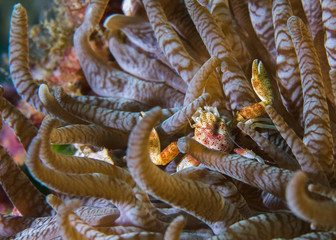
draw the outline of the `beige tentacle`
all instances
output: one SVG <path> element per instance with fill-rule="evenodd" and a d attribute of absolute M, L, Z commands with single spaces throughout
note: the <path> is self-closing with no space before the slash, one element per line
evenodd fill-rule
<path fill-rule="evenodd" d="M 170 87 L 171 87 L 180 92 L 185 93 L 187 85 L 182 78 L 166 65 L 159 60 L 149 54 L 138 48 L 128 41 L 124 39 L 125 37 L 119 31 L 114 31 L 109 41 L 109 48 L 111 53 L 118 63 L 124 70 L 137 77 L 146 80 L 150 81 L 154 83 L 163 83 Z"/>
<path fill-rule="evenodd" d="M 9 60 L 11 76 L 16 89 L 21 97 L 26 101 L 33 107 L 40 112 L 46 113 L 45 109 L 39 99 L 38 94 L 38 90 L 39 84 L 34 81 L 31 75 L 29 68 L 29 60 L 28 37 L 28 20 L 26 11 L 21 4 L 15 4 L 13 10 L 11 20 L 10 34 L 9 51 Z"/>
<path fill-rule="evenodd" d="M 288 25 L 292 38 L 293 43 L 297 54 L 300 68 L 302 83 L 304 102 L 304 106 L 305 132 L 303 142 L 317 159 L 328 178 L 334 173 L 333 146 L 333 141 L 330 128 L 330 124 L 328 108 L 318 59 L 313 43 L 303 22 L 298 17 L 293 16 L 288 19 Z"/>
<path fill-rule="evenodd" d="M 285 238 L 291 238 L 296 236 L 300 234 L 306 233 L 309 229 L 308 224 L 289 213 L 268 213 L 264 214 L 261 214 L 242 221 L 236 223 L 229 227 L 229 229 L 223 234 L 216 237 L 211 238 L 212 240 L 219 239 L 262 239 Z"/>
<path fill-rule="evenodd" d="M 289 208 L 298 216 L 303 219 L 315 223 L 336 226 L 336 203 L 329 201 L 318 201 L 314 200 L 307 195 L 305 188 L 307 177 L 305 173 L 301 172 L 296 172 L 287 187 L 286 193 L 286 197 Z"/>
<path fill-rule="evenodd" d="M 178 139 L 178 147 L 181 152 L 189 154 L 202 163 L 224 174 L 243 182 L 266 191 L 282 199 L 285 199 L 285 189 L 287 184 L 293 175 L 292 171 L 282 169 L 264 164 L 245 158 L 244 158 L 237 154 L 230 154 L 214 150 L 207 148 L 193 139 L 186 137 Z"/>
<path fill-rule="evenodd" d="M 43 165 L 38 156 L 41 144 L 41 139 L 35 138 L 29 150 L 28 155 L 27 165 L 33 176 L 44 183 L 48 187 L 56 191 L 73 195 L 86 196 L 93 196 L 107 199 L 112 201 L 117 207 L 120 212 L 120 216 L 115 222 L 119 224 L 129 224 L 154 230 L 162 231 L 165 225 L 149 214 L 148 211 L 141 202 L 136 199 L 131 187 L 128 184 L 113 177 L 98 173 L 88 174 L 74 174 L 64 173 L 52 170 Z M 97 186 L 102 186 L 99 188 L 95 187 Z"/>
<path fill-rule="evenodd" d="M 196 73 L 189 83 L 185 96 L 184 101 L 184 106 L 190 103 L 200 96 L 203 93 L 211 73 L 215 71 L 215 69 L 221 64 L 220 59 L 219 59 L 215 56 L 213 56 L 204 63 L 201 67 Z"/>
<path fill-rule="evenodd" d="M 1 96 L 0 98 L 0 102 L 1 116 L 5 123 L 12 129 L 16 136 L 18 138 L 25 150 L 27 150 L 33 138 L 36 136 L 37 132 L 37 128 L 33 125 L 31 121 L 26 118 L 16 107 L 11 104 L 8 100 Z"/>
<path fill-rule="evenodd" d="M 175 90 L 161 83 L 152 83 L 141 80 L 114 67 L 108 61 L 97 56 L 91 47 L 89 41 L 89 37 L 100 20 L 108 3 L 108 0 L 94 0 L 88 6 L 84 21 L 80 27 L 76 31 L 74 37 L 74 46 L 81 66 L 85 76 L 90 86 L 94 92 L 102 96 L 111 96 L 112 93 L 115 97 L 124 97 L 137 100 L 145 104 L 154 105 L 158 104 L 161 106 L 168 107 L 181 106 L 183 102 L 183 95 Z M 161 97 L 165 95 L 165 99 Z"/>
<path fill-rule="evenodd" d="M 230 44 L 229 48 L 232 49 L 232 53 L 239 63 L 246 74 L 250 68 L 250 63 L 252 60 L 250 54 L 244 41 L 236 30 L 237 26 L 233 17 L 231 13 L 229 4 L 227 0 L 210 0 L 209 3 L 211 9 L 211 13 L 217 23 L 220 27 L 224 35 L 227 40 L 227 44 Z"/>
<path fill-rule="evenodd" d="M 183 44 L 176 33 L 173 28 L 169 25 L 168 20 L 159 1 L 153 0 L 144 0 L 143 2 L 150 22 L 153 28 L 155 36 L 158 42 L 160 47 L 165 54 L 170 64 L 186 83 L 190 81 L 195 74 L 199 68 L 199 64 L 196 63 L 194 59 L 193 60 L 184 47 Z"/>
<path fill-rule="evenodd" d="M 257 131 L 251 128 L 246 124 L 242 123 L 244 122 L 239 122 L 237 125 L 242 131 L 250 136 L 258 145 L 263 151 L 269 155 L 273 161 L 277 163 L 280 167 L 291 170 L 296 170 L 300 168 L 299 164 L 293 158 L 293 157 L 281 149 L 279 148 Z"/>
<path fill-rule="evenodd" d="M 162 114 L 160 109 L 155 108 L 146 115 L 136 126 L 131 133 L 129 140 L 127 155 L 127 164 L 133 178 L 139 186 L 147 192 L 175 206 L 184 210 L 201 219 L 209 225 L 216 234 L 223 232 L 226 227 L 241 218 L 234 206 L 224 200 L 224 198 L 216 191 L 199 182 L 189 180 L 185 178 L 169 175 L 165 173 L 152 163 L 149 158 L 148 145 L 149 137 L 151 130 Z"/>
<path fill-rule="evenodd" d="M 116 129 L 106 128 L 101 127 L 97 125 L 93 124 L 88 125 L 74 124 L 75 125 L 70 125 L 62 127 L 55 129 L 51 132 L 50 138 L 52 143 L 57 144 L 67 144 L 78 143 L 92 145 L 101 147 L 105 147 L 111 149 L 118 148 L 122 148 L 127 146 L 128 135 L 122 131 Z"/>
<path fill-rule="evenodd" d="M 99 107 L 111 109 L 118 110 L 133 112 L 147 111 L 150 107 L 139 102 L 130 99 L 124 98 L 110 97 L 88 96 L 73 96 L 72 98 L 76 101 L 83 102 L 81 103 L 92 105 Z"/>
<path fill-rule="evenodd" d="M 130 185 L 134 187 L 135 183 L 134 182 L 127 171 L 123 169 L 106 162 L 100 161 L 85 157 L 80 157 L 65 155 L 57 153 L 51 148 L 50 141 L 50 134 L 52 130 L 60 125 L 59 121 L 55 119 L 50 118 L 43 121 L 39 131 L 38 137 L 41 139 L 40 157 L 44 164 L 50 168 L 61 172 L 70 173 L 88 174 L 89 173 L 99 173 L 114 177 L 119 180 L 124 181 Z"/>
<path fill-rule="evenodd" d="M 47 216 L 51 214 L 52 210 L 45 200 L 45 196 L 37 189 L 23 172 L 19 168 L 11 157 L 4 148 L 0 145 L 0 179 L 1 185 L 12 203 L 24 217 L 36 217 Z"/>
<path fill-rule="evenodd" d="M 208 93 L 205 93 L 187 105 L 170 117 L 168 118 L 160 124 L 157 128 L 158 134 L 171 135 L 175 134 L 182 130 L 186 127 L 189 122 L 189 120 L 199 107 L 201 107 L 205 106 L 210 97 Z"/>
<path fill-rule="evenodd" d="M 55 98 L 50 92 L 47 85 L 42 83 L 39 87 L 38 92 L 39 98 L 45 108 L 49 113 L 58 118 L 69 123 L 72 123 L 85 124 L 86 122 L 78 118 L 72 114 L 68 112 L 63 108 L 60 105 Z"/>
<path fill-rule="evenodd" d="M 292 10 L 288 1 L 289 0 L 281 0 L 277 1 L 273 1 L 273 20 L 275 39 L 275 44 L 277 53 L 276 62 L 276 67 L 277 81 L 279 86 L 279 90 L 281 94 L 282 101 L 288 112 L 290 112 L 298 121 L 302 127 L 304 126 L 303 111 L 303 99 L 299 66 L 295 51 L 287 25 L 287 19 L 293 15 Z"/>
<path fill-rule="evenodd" d="M 267 0 L 249 0 L 248 3 L 249 10 L 251 22 L 254 29 L 258 37 L 267 50 L 272 63 L 275 63 L 276 51 L 274 40 L 274 30 L 272 22 L 270 19 L 272 19 L 272 6 L 271 1 Z"/>
<path fill-rule="evenodd" d="M 178 216 L 171 222 L 166 231 L 164 236 L 164 240 L 178 240 L 180 239 L 180 235 L 186 223 L 186 220 L 182 217 L 184 216 Z"/>
<path fill-rule="evenodd" d="M 198 31 L 211 56 L 216 56 L 223 61 L 221 69 L 223 73 L 222 78 L 223 90 L 226 97 L 228 97 L 230 103 L 229 105 L 233 111 L 237 111 L 247 105 L 255 104 L 255 99 L 251 87 L 246 79 L 244 74 L 237 60 L 232 56 L 230 51 L 225 44 L 225 38 L 219 27 L 215 21 L 206 7 L 201 6 L 196 0 L 185 0 L 186 5 L 190 15 L 193 20 Z"/>
<path fill-rule="evenodd" d="M 286 141 L 300 165 L 302 170 L 308 174 L 311 178 L 324 185 L 329 186 L 328 180 L 319 163 L 314 156 L 305 145 L 303 142 L 287 124 L 284 120 L 276 111 L 272 106 L 266 106 L 266 110 L 272 120 L 274 124 L 277 128 L 281 135 Z"/>

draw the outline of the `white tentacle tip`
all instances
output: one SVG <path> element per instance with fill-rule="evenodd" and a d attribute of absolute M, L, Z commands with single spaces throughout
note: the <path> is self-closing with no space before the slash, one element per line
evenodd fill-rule
<path fill-rule="evenodd" d="M 13 8 L 14 11 L 19 12 L 23 9 L 23 6 L 19 3 L 18 3 L 14 5 Z"/>
<path fill-rule="evenodd" d="M 183 137 L 179 139 L 177 143 L 178 148 L 182 153 L 186 153 L 188 150 L 188 142 L 187 144 L 188 139 L 187 137 Z"/>

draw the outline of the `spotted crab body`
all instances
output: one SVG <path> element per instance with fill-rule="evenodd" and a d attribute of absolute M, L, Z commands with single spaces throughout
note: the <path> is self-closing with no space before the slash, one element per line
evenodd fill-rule
<path fill-rule="evenodd" d="M 227 152 L 231 152 L 233 148 L 233 143 L 231 139 L 229 130 L 225 123 L 225 119 L 221 117 L 217 109 L 218 108 L 206 106 L 204 109 L 200 108 L 196 111 L 192 118 L 195 123 L 192 127 L 196 128 L 195 129 L 194 134 L 194 139 L 211 149 Z M 150 156 L 153 162 L 158 165 L 165 165 L 171 161 L 179 153 L 176 142 L 173 142 L 169 145 L 161 152 L 160 147 L 160 143 L 158 135 L 155 129 L 153 129 L 150 138 L 149 144 L 150 152 Z M 198 166 L 199 162 L 195 159 L 189 155 L 185 155 L 178 167 L 178 170 L 191 166 Z"/>
<path fill-rule="evenodd" d="M 230 137 L 230 133 L 228 128 L 225 123 L 225 119 L 221 118 L 216 108 L 212 107 L 206 107 L 203 109 L 199 108 L 193 117 L 192 117 L 195 122 L 196 123 L 192 126 L 195 127 L 194 135 L 194 139 L 201 143 L 207 147 L 212 149 L 219 150 L 225 152 L 230 152 L 233 147 L 233 143 Z"/>
<path fill-rule="evenodd" d="M 193 138 L 202 144 L 211 149 L 222 151 L 228 153 L 232 151 L 234 144 L 224 118 L 221 117 L 216 107 L 206 106 L 203 108 L 199 108 L 192 117 L 194 123 L 193 127 L 195 128 Z M 265 106 L 273 104 L 273 94 L 269 78 L 265 68 L 261 61 L 257 60 L 254 60 L 252 66 L 252 74 L 251 83 L 254 90 L 260 99 L 262 101 L 245 107 L 238 112 L 236 117 L 233 121 L 235 126 L 237 122 L 256 119 L 265 113 Z M 160 144 L 158 136 L 154 128 L 150 139 L 150 154 L 153 162 L 158 165 L 165 165 L 179 153 L 176 142 L 174 142 L 161 152 L 160 151 Z M 178 165 L 177 170 L 192 166 L 198 166 L 199 162 L 190 155 L 186 155 Z M 245 157 L 255 159 L 260 162 L 264 162 L 261 158 L 255 154 L 250 150 L 236 147 L 235 152 Z M 257 125 L 263 127 L 263 124 Z"/>
<path fill-rule="evenodd" d="M 202 144 L 211 149 L 222 151 L 228 153 L 232 151 L 234 145 L 230 135 L 230 131 L 226 125 L 224 117 L 222 118 L 215 107 L 205 106 L 204 109 L 200 108 L 196 111 L 192 118 L 195 123 L 193 126 L 195 129 L 193 138 Z M 184 168 L 192 166 L 198 166 L 199 162 L 190 155 L 186 155 L 179 164 L 177 168 L 178 171 Z"/>

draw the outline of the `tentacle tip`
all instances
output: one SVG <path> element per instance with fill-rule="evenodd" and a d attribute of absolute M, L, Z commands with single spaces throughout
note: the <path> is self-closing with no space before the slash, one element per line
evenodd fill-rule
<path fill-rule="evenodd" d="M 14 5 L 13 6 L 12 16 L 14 16 L 11 21 L 17 21 L 16 18 L 17 17 L 18 17 L 22 19 L 23 18 L 26 22 L 27 20 L 27 16 L 26 9 L 21 5 L 23 4 L 18 3 Z"/>
<path fill-rule="evenodd" d="M 296 172 L 295 172 L 288 185 L 287 186 L 286 191 L 286 195 L 287 201 L 291 202 L 294 193 L 296 189 L 304 187 L 305 181 L 306 183 L 307 175 L 302 171 L 298 171 Z"/>
<path fill-rule="evenodd" d="M 186 221 L 186 219 L 181 215 L 177 217 L 176 216 L 175 220 L 181 222 L 185 223 Z"/>
<path fill-rule="evenodd" d="M 149 115 L 153 115 L 157 116 L 158 115 L 162 115 L 162 112 L 161 107 L 157 106 L 155 108 L 154 106 L 146 116 Z"/>
<path fill-rule="evenodd" d="M 118 21 L 120 21 L 120 19 L 125 15 L 117 14 L 113 14 L 109 16 L 105 19 L 105 20 L 103 24 L 104 27 L 110 30 L 110 31 L 115 30 L 118 28 Z"/>
<path fill-rule="evenodd" d="M 181 215 L 182 216 L 178 216 L 172 221 L 171 225 L 175 225 L 176 224 L 181 226 L 181 228 L 185 228 L 184 227 L 186 223 L 187 222 L 185 218 Z"/>
<path fill-rule="evenodd" d="M 179 139 L 177 143 L 178 149 L 183 153 L 189 152 L 188 151 L 188 142 L 187 144 L 188 137 L 183 137 Z"/>
<path fill-rule="evenodd" d="M 21 3 L 16 3 L 18 4 L 14 4 L 13 9 L 13 11 L 19 12 L 18 13 L 24 9 L 24 8 Z"/>
<path fill-rule="evenodd" d="M 297 21 L 297 17 L 293 15 L 294 16 L 290 16 L 287 20 L 287 25 L 290 26 L 290 25 L 295 23 Z"/>
<path fill-rule="evenodd" d="M 38 91 L 39 98 L 41 98 L 41 95 L 42 97 L 44 93 L 50 93 L 49 90 L 48 86 L 47 85 L 43 83 L 43 84 L 40 85 Z"/>
<path fill-rule="evenodd" d="M 50 195 L 49 193 L 46 197 L 47 202 L 55 201 L 54 200 L 58 197 L 55 195 L 50 193 Z"/>
<path fill-rule="evenodd" d="M 311 183 L 310 185 L 309 183 L 307 189 L 308 187 L 308 191 L 313 192 L 314 192 L 314 191 L 316 187 L 316 185 Z"/>
<path fill-rule="evenodd" d="M 294 175 L 295 176 L 293 176 L 291 181 L 297 181 L 304 182 L 306 180 L 307 176 L 305 172 L 301 171 L 296 171 Z"/>
<path fill-rule="evenodd" d="M 301 37 L 302 33 L 302 29 L 303 25 L 302 26 L 302 21 L 299 17 L 295 16 L 292 16 L 288 18 L 287 23 L 287 28 L 288 28 L 290 32 L 292 37 L 292 41 L 299 41 L 299 40 Z"/>

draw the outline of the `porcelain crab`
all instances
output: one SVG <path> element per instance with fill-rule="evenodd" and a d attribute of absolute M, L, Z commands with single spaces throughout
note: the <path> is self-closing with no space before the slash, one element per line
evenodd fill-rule
<path fill-rule="evenodd" d="M 193 138 L 207 147 L 213 149 L 230 153 L 234 147 L 234 141 L 230 132 L 230 127 L 235 127 L 237 122 L 243 121 L 249 124 L 255 124 L 255 119 L 260 119 L 259 117 L 265 113 L 265 106 L 273 104 L 273 94 L 270 81 L 265 68 L 261 61 L 257 60 L 254 60 L 252 66 L 252 76 L 251 81 L 253 89 L 261 101 L 255 104 L 247 106 L 240 110 L 229 125 L 225 118 L 220 115 L 216 107 L 206 106 L 203 108 L 199 108 L 192 117 L 194 124 L 191 126 L 195 129 Z M 161 153 L 160 148 L 160 141 L 157 133 L 154 128 L 150 137 L 150 156 L 153 162 L 157 165 L 165 165 L 178 155 L 179 151 L 177 147 L 177 141 L 173 142 L 166 147 Z M 179 170 L 191 166 L 198 166 L 199 162 L 189 155 L 185 155 L 176 169 Z M 263 163 L 263 160 L 252 151 L 247 149 L 239 148 L 234 149 L 236 153 L 248 158 L 251 158 Z M 258 123 L 257 127 L 270 127 L 267 125 Z"/>

